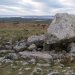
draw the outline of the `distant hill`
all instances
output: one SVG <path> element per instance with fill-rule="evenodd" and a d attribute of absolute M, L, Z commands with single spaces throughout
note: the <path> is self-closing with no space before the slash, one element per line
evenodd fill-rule
<path fill-rule="evenodd" d="M 20 18 L 28 18 L 39 19 L 53 19 L 53 16 L 23 16 Z"/>
<path fill-rule="evenodd" d="M 44 19 L 53 19 L 55 17 L 53 16 L 26 16 L 14 15 L 0 15 L 0 18 L 8 18 L 15 17 L 19 18 L 17 17 L 24 18 L 31 18 Z"/>
<path fill-rule="evenodd" d="M 7 16 L 3 15 L 0 15 L 0 22 L 3 22 L 1 23 L 6 22 L 48 22 L 54 18 L 53 16 L 15 16 L 5 15 Z"/>

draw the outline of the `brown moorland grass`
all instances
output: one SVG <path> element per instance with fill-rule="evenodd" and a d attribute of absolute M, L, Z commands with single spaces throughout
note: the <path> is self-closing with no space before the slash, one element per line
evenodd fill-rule
<path fill-rule="evenodd" d="M 17 40 L 24 39 L 32 35 L 37 35 L 44 34 L 46 31 L 48 27 L 48 24 L 40 23 L 23 23 L 21 22 L 17 23 L 11 22 L 13 23 L 0 23 L 0 38 L 3 38 L 1 40 L 5 39 L 3 40 L 13 39 Z"/>
<path fill-rule="evenodd" d="M 38 23 L 16 23 L 12 22 L 14 23 L 0 23 L 0 28 L 2 29 L 9 28 L 14 29 L 12 28 L 18 29 L 16 28 L 20 29 L 23 28 L 21 29 L 26 29 L 24 28 L 29 29 L 47 29 L 48 28 L 48 24 L 40 23 L 42 24 Z"/>

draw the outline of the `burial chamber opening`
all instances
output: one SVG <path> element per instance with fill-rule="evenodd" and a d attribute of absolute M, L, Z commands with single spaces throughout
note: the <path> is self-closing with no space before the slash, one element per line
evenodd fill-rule
<path fill-rule="evenodd" d="M 58 42 L 50 44 L 45 43 L 44 48 L 44 50 L 48 51 L 55 50 L 56 52 L 59 51 L 63 51 L 63 50 L 67 52 L 71 51 L 68 49 L 69 44 L 73 42 L 75 42 L 75 37 L 72 38 L 63 40 L 62 40 Z"/>
<path fill-rule="evenodd" d="M 54 44 L 46 44 L 45 46 L 45 50 L 48 51 L 55 50 L 56 51 L 60 51 L 64 50 L 67 51 L 68 45 L 70 43 L 62 43 L 64 44 L 60 43 L 61 44 L 57 43 L 59 44 L 56 43 Z"/>

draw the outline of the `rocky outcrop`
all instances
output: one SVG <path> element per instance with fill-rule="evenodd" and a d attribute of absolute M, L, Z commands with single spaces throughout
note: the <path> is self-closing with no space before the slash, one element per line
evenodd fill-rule
<path fill-rule="evenodd" d="M 0 50 L 12 50 L 16 52 L 24 51 L 25 50 L 29 50 L 33 51 L 34 49 L 39 51 L 43 49 L 43 45 L 45 36 L 43 35 L 37 35 L 39 36 L 35 35 L 33 35 L 31 36 L 26 39 L 17 40 L 13 41 L 12 39 L 6 41 L 2 41 L 2 43 L 0 43 Z"/>
<path fill-rule="evenodd" d="M 16 51 L 22 51 L 26 49 L 27 48 L 26 43 L 26 41 L 24 40 L 20 40 L 22 41 L 17 41 L 14 46 L 13 49 Z"/>
<path fill-rule="evenodd" d="M 37 48 L 39 48 L 43 49 L 43 47 L 45 36 L 43 35 L 37 35 L 39 36 L 35 35 L 30 36 L 27 40 L 27 45 L 35 44 Z"/>
<path fill-rule="evenodd" d="M 48 53 L 40 52 L 33 52 L 23 51 L 25 52 L 20 52 L 18 53 L 22 56 L 20 57 L 27 58 L 25 57 L 32 58 L 37 58 L 43 59 L 47 60 L 45 59 L 53 60 L 52 56 Z"/>
<path fill-rule="evenodd" d="M 55 15 L 55 17 L 47 30 L 47 32 L 45 36 L 45 43 L 48 44 L 53 44 L 57 45 L 59 43 L 64 44 L 62 45 L 66 44 L 66 45 L 71 42 L 75 41 L 75 16 L 74 15 L 70 15 L 65 13 L 59 13 Z"/>
<path fill-rule="evenodd" d="M 46 38 L 47 38 L 47 41 L 49 44 L 52 43 L 63 40 L 67 39 L 71 39 L 71 38 L 75 37 L 75 16 L 67 14 L 56 14 L 54 19 L 49 27 L 47 31 L 47 35 L 48 34 Z"/>

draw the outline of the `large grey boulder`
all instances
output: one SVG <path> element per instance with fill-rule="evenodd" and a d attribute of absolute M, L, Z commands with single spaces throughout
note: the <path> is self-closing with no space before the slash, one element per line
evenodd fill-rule
<path fill-rule="evenodd" d="M 46 38 L 45 38 L 47 43 L 49 44 L 53 43 L 57 43 L 55 42 L 68 39 L 74 38 L 72 37 L 75 37 L 75 16 L 74 15 L 70 15 L 65 13 L 60 13 L 56 14 L 54 19 L 51 24 L 47 30 Z"/>
<path fill-rule="evenodd" d="M 35 52 L 31 51 L 33 52 L 24 51 L 23 52 L 19 52 L 19 54 L 22 56 L 20 57 L 27 58 L 25 57 L 30 58 L 34 58 L 43 59 L 47 61 L 47 60 L 51 60 L 52 61 L 53 60 L 52 56 L 48 53 L 42 52 Z"/>
<path fill-rule="evenodd" d="M 66 42 L 67 44 L 75 40 L 75 15 L 71 15 L 66 13 L 59 13 L 57 14 L 56 14 L 52 22 L 49 27 L 48 26 L 47 32 L 45 36 L 45 43 L 49 45 L 52 44 L 56 44 L 61 43 L 65 44 Z"/>
<path fill-rule="evenodd" d="M 27 44 L 29 45 L 34 44 L 38 47 L 36 48 L 39 48 L 43 47 L 43 45 L 45 37 L 44 35 L 34 35 L 30 36 L 27 40 Z"/>

